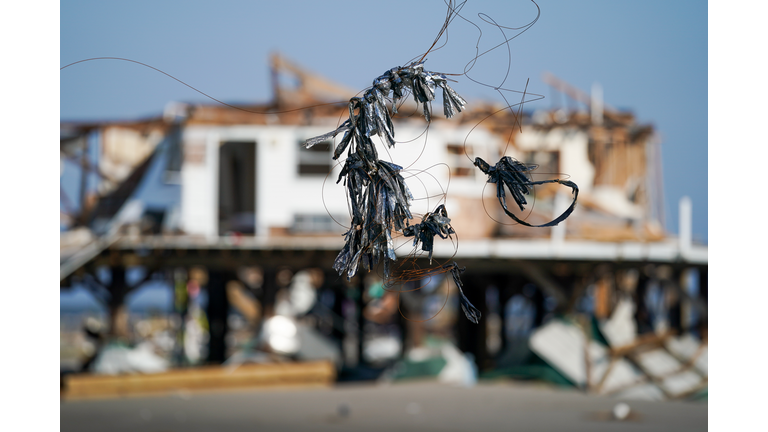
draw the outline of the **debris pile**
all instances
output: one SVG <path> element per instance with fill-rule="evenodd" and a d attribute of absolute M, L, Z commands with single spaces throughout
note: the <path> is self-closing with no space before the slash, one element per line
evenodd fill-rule
<path fill-rule="evenodd" d="M 529 341 L 531 350 L 579 387 L 594 393 L 612 395 L 622 398 L 653 400 L 678 399 L 694 395 L 707 387 L 707 343 L 700 341 L 689 333 L 678 336 L 669 331 L 658 334 L 652 333 L 640 336 L 636 335 L 632 319 L 630 301 L 621 301 L 610 318 L 599 324 L 600 332 L 608 342 L 607 346 L 591 337 L 589 333 L 576 323 L 563 320 L 553 320 L 534 331 Z"/>

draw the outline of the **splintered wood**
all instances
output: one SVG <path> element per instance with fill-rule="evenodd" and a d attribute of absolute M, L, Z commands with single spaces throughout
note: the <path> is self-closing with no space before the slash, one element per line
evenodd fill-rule
<path fill-rule="evenodd" d="M 675 337 L 670 334 L 644 336 L 633 340 L 626 345 L 609 347 L 587 337 L 584 331 L 572 323 L 562 320 L 554 320 L 534 331 L 530 340 L 531 350 L 564 375 L 576 385 L 589 391 L 601 394 L 609 394 L 627 398 L 658 400 L 683 398 L 707 386 L 706 344 L 701 344 L 689 335 Z M 626 335 L 622 335 L 618 340 L 626 343 Z M 614 335 L 621 332 L 614 331 Z"/>

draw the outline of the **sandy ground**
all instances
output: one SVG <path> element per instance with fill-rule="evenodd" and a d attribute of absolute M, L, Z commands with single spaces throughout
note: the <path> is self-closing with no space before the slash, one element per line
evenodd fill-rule
<path fill-rule="evenodd" d="M 182 393 L 160 396 L 61 402 L 60 421 L 61 431 L 147 431 L 151 432 L 202 431 L 437 431 L 707 431 L 708 402 L 668 402 L 626 401 L 633 410 L 625 421 L 612 420 L 610 412 L 620 399 L 584 394 L 575 390 L 554 389 L 540 385 L 503 382 L 480 384 L 471 388 L 459 388 L 432 382 L 410 382 L 387 385 L 359 384 L 339 385 L 332 388 L 247 390 L 213 393 Z"/>

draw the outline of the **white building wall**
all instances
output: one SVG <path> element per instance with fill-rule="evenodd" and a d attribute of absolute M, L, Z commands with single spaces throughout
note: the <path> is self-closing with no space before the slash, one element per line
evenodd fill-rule
<path fill-rule="evenodd" d="M 205 157 L 203 163 L 184 163 L 182 170 L 182 227 L 189 234 L 216 236 L 218 232 L 218 169 L 219 147 L 222 142 L 236 140 L 252 140 L 256 142 L 256 233 L 261 236 L 268 235 L 270 227 L 290 228 L 296 214 L 306 214 L 342 216 L 338 221 L 346 225 L 349 221 L 346 189 L 342 182 L 335 184 L 342 167 L 337 163 L 329 176 L 303 176 L 298 174 L 300 142 L 328 131 L 330 126 L 299 127 L 277 125 L 224 127 L 192 126 L 185 130 L 185 146 L 205 146 Z M 446 192 L 451 196 L 479 197 L 488 178 L 477 170 L 473 177 L 454 177 L 449 181 L 449 170 L 447 166 L 451 157 L 446 151 L 446 144 L 462 144 L 467 138 L 467 144 L 472 146 L 471 159 L 478 156 L 493 164 L 498 158 L 500 140 L 483 129 L 452 125 L 448 122 L 433 123 L 428 134 L 424 134 L 426 123 L 422 120 L 396 124 L 396 139 L 400 141 L 392 150 L 376 139 L 379 157 L 406 168 L 403 175 L 415 199 L 411 209 L 413 213 L 422 214 L 435 209 Z"/>
<path fill-rule="evenodd" d="M 298 174 L 300 142 L 328 131 L 327 127 L 314 127 L 270 126 L 261 130 L 265 145 L 260 146 L 259 167 L 257 171 L 258 195 L 259 234 L 267 234 L 269 227 L 289 227 L 293 222 L 294 214 L 324 214 L 343 215 L 347 214 L 347 208 L 342 188 L 334 188 L 334 183 L 340 171 L 340 167 L 336 167 L 328 177 L 318 175 L 304 176 Z"/>
<path fill-rule="evenodd" d="M 208 128 L 193 127 L 185 130 L 183 138 L 185 157 L 181 172 L 181 217 L 180 226 L 183 231 L 189 234 L 211 237 L 218 235 L 218 178 L 217 174 L 219 161 L 218 140 L 215 134 L 209 133 Z M 190 157 L 186 156 L 186 152 L 195 152 L 196 159 L 192 162 Z"/>

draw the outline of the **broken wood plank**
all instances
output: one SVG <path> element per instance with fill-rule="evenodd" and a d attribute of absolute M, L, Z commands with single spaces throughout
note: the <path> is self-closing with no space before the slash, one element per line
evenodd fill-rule
<path fill-rule="evenodd" d="M 67 399 L 110 397 L 164 393 L 176 391 L 189 391 L 284 386 L 296 385 L 325 386 L 334 383 L 336 371 L 332 363 L 327 361 L 272 364 L 245 364 L 233 369 L 219 366 L 212 366 L 174 370 L 153 374 L 107 375 L 80 374 L 65 376 L 65 390 L 61 396 Z"/>
<path fill-rule="evenodd" d="M 686 367 L 693 367 L 706 378 L 708 371 L 708 346 L 706 342 L 699 342 L 691 334 L 687 334 L 677 338 L 671 338 L 665 341 L 664 345 L 667 350 L 680 361 Z"/>
<path fill-rule="evenodd" d="M 676 334 L 674 330 L 670 329 L 661 334 L 651 333 L 645 334 L 636 338 L 635 341 L 630 344 L 611 349 L 611 356 L 616 356 L 618 357 L 627 355 L 642 348 L 648 348 L 659 347 L 663 345 L 664 341 Z"/>
<path fill-rule="evenodd" d="M 637 354 L 634 354 L 629 356 L 652 381 L 657 384 L 666 395 L 671 398 L 680 398 L 697 391 L 706 383 L 698 373 L 688 370 L 686 370 L 680 362 L 671 355 L 664 348 L 657 348 Z"/>

